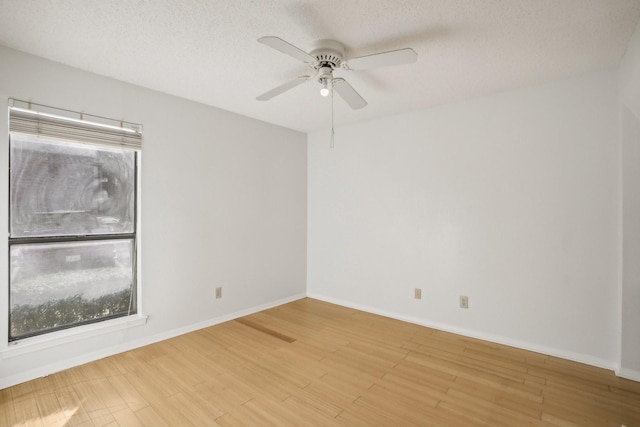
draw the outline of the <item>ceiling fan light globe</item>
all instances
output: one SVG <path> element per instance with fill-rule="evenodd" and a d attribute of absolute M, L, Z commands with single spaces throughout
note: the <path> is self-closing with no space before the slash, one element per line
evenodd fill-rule
<path fill-rule="evenodd" d="M 326 97 L 328 96 L 330 92 L 328 88 L 326 87 L 324 87 L 320 89 L 320 95 L 324 97 Z"/>

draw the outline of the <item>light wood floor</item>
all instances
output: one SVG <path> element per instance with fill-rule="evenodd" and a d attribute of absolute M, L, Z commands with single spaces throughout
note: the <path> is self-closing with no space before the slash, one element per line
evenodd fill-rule
<path fill-rule="evenodd" d="M 612 372 L 551 357 L 433 330 L 309 299 L 299 301 L 65 371 L 0 391 L 0 426 L 268 426 L 338 425 L 343 426 L 614 426 L 640 426 L 640 383 L 617 378 Z"/>

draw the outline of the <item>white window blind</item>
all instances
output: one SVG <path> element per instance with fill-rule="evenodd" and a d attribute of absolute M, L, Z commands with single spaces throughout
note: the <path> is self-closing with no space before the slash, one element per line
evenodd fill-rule
<path fill-rule="evenodd" d="M 142 126 L 138 124 L 55 108 L 20 100 L 10 99 L 9 105 L 10 125 L 10 132 L 14 132 L 35 135 L 40 135 L 52 138 L 77 141 L 92 144 L 129 148 L 138 150 L 142 148 Z"/>

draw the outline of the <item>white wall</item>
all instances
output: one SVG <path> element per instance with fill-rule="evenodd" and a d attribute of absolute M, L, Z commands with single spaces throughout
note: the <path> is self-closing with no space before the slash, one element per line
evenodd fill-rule
<path fill-rule="evenodd" d="M 619 222 L 619 197 L 617 79 L 616 69 L 427 110 L 336 129 L 335 149 L 329 147 L 328 132 L 313 133 L 308 136 L 308 292 L 310 296 L 449 330 L 611 368 L 617 365 L 620 351 Z M 458 296 L 468 295 L 470 309 L 458 309 Z M 414 287 L 422 288 L 422 300 L 413 300 Z"/>
<path fill-rule="evenodd" d="M 622 273 L 622 323 L 620 375 L 640 381 L 640 22 L 633 36 L 620 68 L 620 119 L 622 147 L 622 236 L 623 244 Z"/>
<path fill-rule="evenodd" d="M 84 72 L 11 50 L 0 47 L 0 105 L 6 105 L 8 97 L 144 124 L 144 145 L 142 171 L 142 274 L 143 312 L 150 317 L 146 325 L 12 358 L 0 358 L 0 388 L 78 363 L 248 312 L 305 296 L 306 286 L 306 136 L 300 133 Z M 7 224 L 8 174 L 7 113 L 0 116 L 0 169 L 0 224 Z M 0 351 L 7 341 L 7 304 L 4 296 L 0 305 Z M 7 262 L 0 262 L 0 295 L 7 295 Z M 0 246 L 0 260 L 8 260 L 6 238 Z M 215 301 L 213 289 L 223 285 L 223 298 Z"/>

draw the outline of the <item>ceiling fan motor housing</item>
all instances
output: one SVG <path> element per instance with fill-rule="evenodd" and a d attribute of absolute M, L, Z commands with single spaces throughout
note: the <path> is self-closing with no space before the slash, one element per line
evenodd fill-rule
<path fill-rule="evenodd" d="M 315 68 L 320 71 L 327 66 L 331 69 L 339 68 L 343 62 L 344 56 L 344 46 L 340 43 L 334 40 L 328 39 L 322 39 L 314 42 L 314 48 L 310 53 L 310 55 L 316 58 L 317 62 Z"/>

